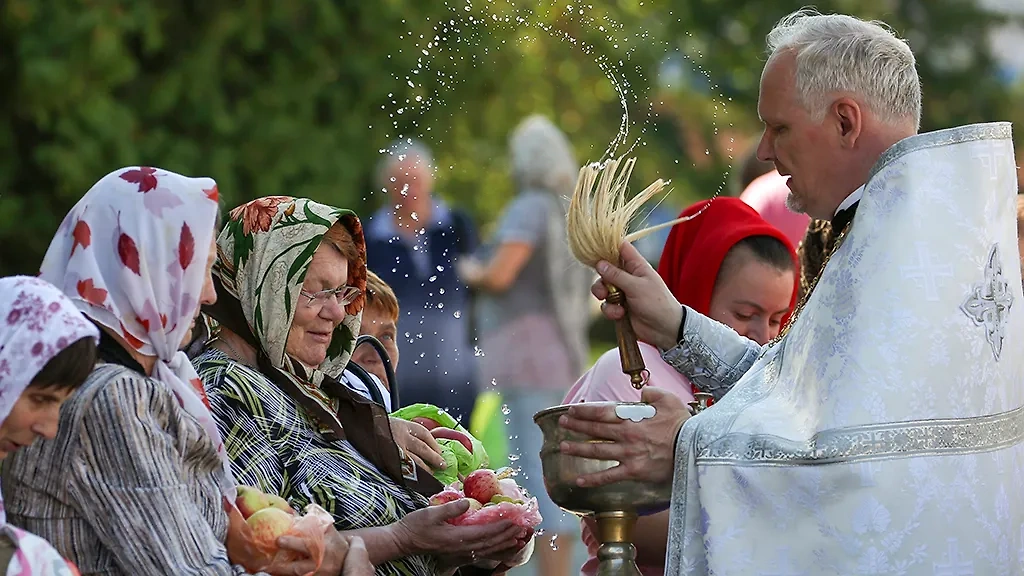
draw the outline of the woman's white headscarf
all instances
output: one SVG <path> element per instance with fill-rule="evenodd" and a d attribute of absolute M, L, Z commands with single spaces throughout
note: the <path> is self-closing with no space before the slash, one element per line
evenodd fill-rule
<path fill-rule="evenodd" d="M 7 418 L 21 395 L 46 364 L 69 345 L 83 338 L 92 338 L 98 342 L 99 330 L 79 312 L 76 307 L 59 289 L 40 279 L 24 276 L 0 278 L 0 425 Z M 0 494 L 0 530 L 13 541 L 17 549 L 5 574 L 23 576 L 39 576 L 43 575 L 68 576 L 76 573 L 45 540 L 7 524 L 2 499 Z"/>

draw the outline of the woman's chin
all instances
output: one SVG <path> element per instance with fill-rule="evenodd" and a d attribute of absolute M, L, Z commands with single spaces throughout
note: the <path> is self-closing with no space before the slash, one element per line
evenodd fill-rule
<path fill-rule="evenodd" d="M 326 346 L 309 346 L 302 355 L 297 357 L 299 361 L 307 366 L 316 367 L 323 363 L 326 358 Z"/>

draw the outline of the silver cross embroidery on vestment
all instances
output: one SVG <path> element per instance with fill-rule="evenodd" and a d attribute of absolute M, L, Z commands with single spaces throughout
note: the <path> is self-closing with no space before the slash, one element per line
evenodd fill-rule
<path fill-rule="evenodd" d="M 959 308 L 977 325 L 985 328 L 987 340 L 992 348 L 995 359 L 999 361 L 1006 325 L 1009 318 L 1009 312 L 1014 300 L 1002 271 L 998 244 L 993 244 L 984 271 L 984 281 L 974 285 L 971 292 Z"/>

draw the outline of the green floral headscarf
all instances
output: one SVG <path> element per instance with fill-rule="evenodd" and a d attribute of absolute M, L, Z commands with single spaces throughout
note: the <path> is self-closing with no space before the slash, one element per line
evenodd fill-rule
<path fill-rule="evenodd" d="M 247 327 L 272 365 L 300 385 L 305 393 L 327 407 L 334 408 L 332 400 L 319 389 L 324 375 L 339 379 L 353 352 L 358 335 L 366 285 L 365 244 L 361 223 L 354 212 L 324 205 L 307 199 L 272 196 L 257 199 L 232 210 L 228 222 L 218 238 L 218 257 L 213 269 L 214 276 L 219 280 L 219 298 L 235 299 L 240 306 Z M 325 233 L 339 221 L 351 235 L 359 253 L 359 262 L 349 264 L 348 285 L 359 288 L 363 293 L 345 308 L 346 316 L 335 331 L 324 362 L 311 374 L 285 354 L 286 343 L 306 273 Z M 245 337 L 244 332 L 214 311 L 212 315 L 223 325 Z"/>

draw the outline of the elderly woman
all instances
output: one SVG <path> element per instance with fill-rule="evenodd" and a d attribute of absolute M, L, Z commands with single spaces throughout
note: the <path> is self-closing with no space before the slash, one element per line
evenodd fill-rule
<path fill-rule="evenodd" d="M 205 386 L 238 480 L 287 499 L 296 509 L 315 502 L 333 515 L 338 530 L 351 530 L 362 537 L 378 574 L 424 576 L 449 572 L 476 559 L 493 559 L 488 568 L 515 555 L 515 539 L 524 535 L 508 522 L 472 527 L 452 526 L 445 521 L 468 510 L 465 500 L 427 508 L 427 496 L 441 490 L 440 484 L 397 445 L 392 433 L 432 463 L 442 462 L 429 434 L 420 426 L 409 423 L 402 429 L 377 405 L 355 391 L 365 386 L 347 366 L 356 342 L 366 283 L 365 248 L 360 222 L 353 213 L 302 199 L 268 196 L 235 209 L 218 240 L 218 259 L 214 269 L 220 300 L 204 310 L 219 322 L 220 330 L 209 350 L 194 360 Z"/>
<path fill-rule="evenodd" d="M 53 240 L 41 266 L 41 277 L 57 285 L 100 330 L 99 357 L 101 361 L 61 411 L 57 437 L 36 443 L 16 453 L 2 469 L 7 511 L 13 522 L 48 539 L 56 549 L 76 563 L 83 574 L 124 575 L 178 574 L 237 575 L 245 572 L 233 561 L 244 548 L 230 522 L 242 515 L 226 511 L 225 500 L 234 500 L 235 486 L 220 435 L 210 413 L 198 376 L 179 347 L 188 340 L 200 305 L 216 301 L 210 270 L 215 256 L 213 241 L 217 216 L 217 190 L 213 179 L 187 177 L 159 169 L 143 167 L 117 170 L 96 183 L 68 214 Z M 327 556 L 318 574 L 339 574 L 345 549 L 338 533 L 327 534 Z M 307 574 L 314 568 L 309 560 L 292 564 L 293 574 Z M 282 546 L 302 547 L 282 541 Z"/>
<path fill-rule="evenodd" d="M 0 329 L 0 460 L 19 448 L 32 444 L 37 437 L 54 438 L 57 429 L 59 409 L 68 396 L 84 382 L 95 362 L 98 331 L 56 287 L 36 278 L 18 276 L 0 279 L 0 318 L 5 319 Z M 75 572 L 45 540 L 7 524 L 0 496 L 0 573 L 6 574 L 14 567 L 17 574 L 29 576 L 71 576 Z"/>

